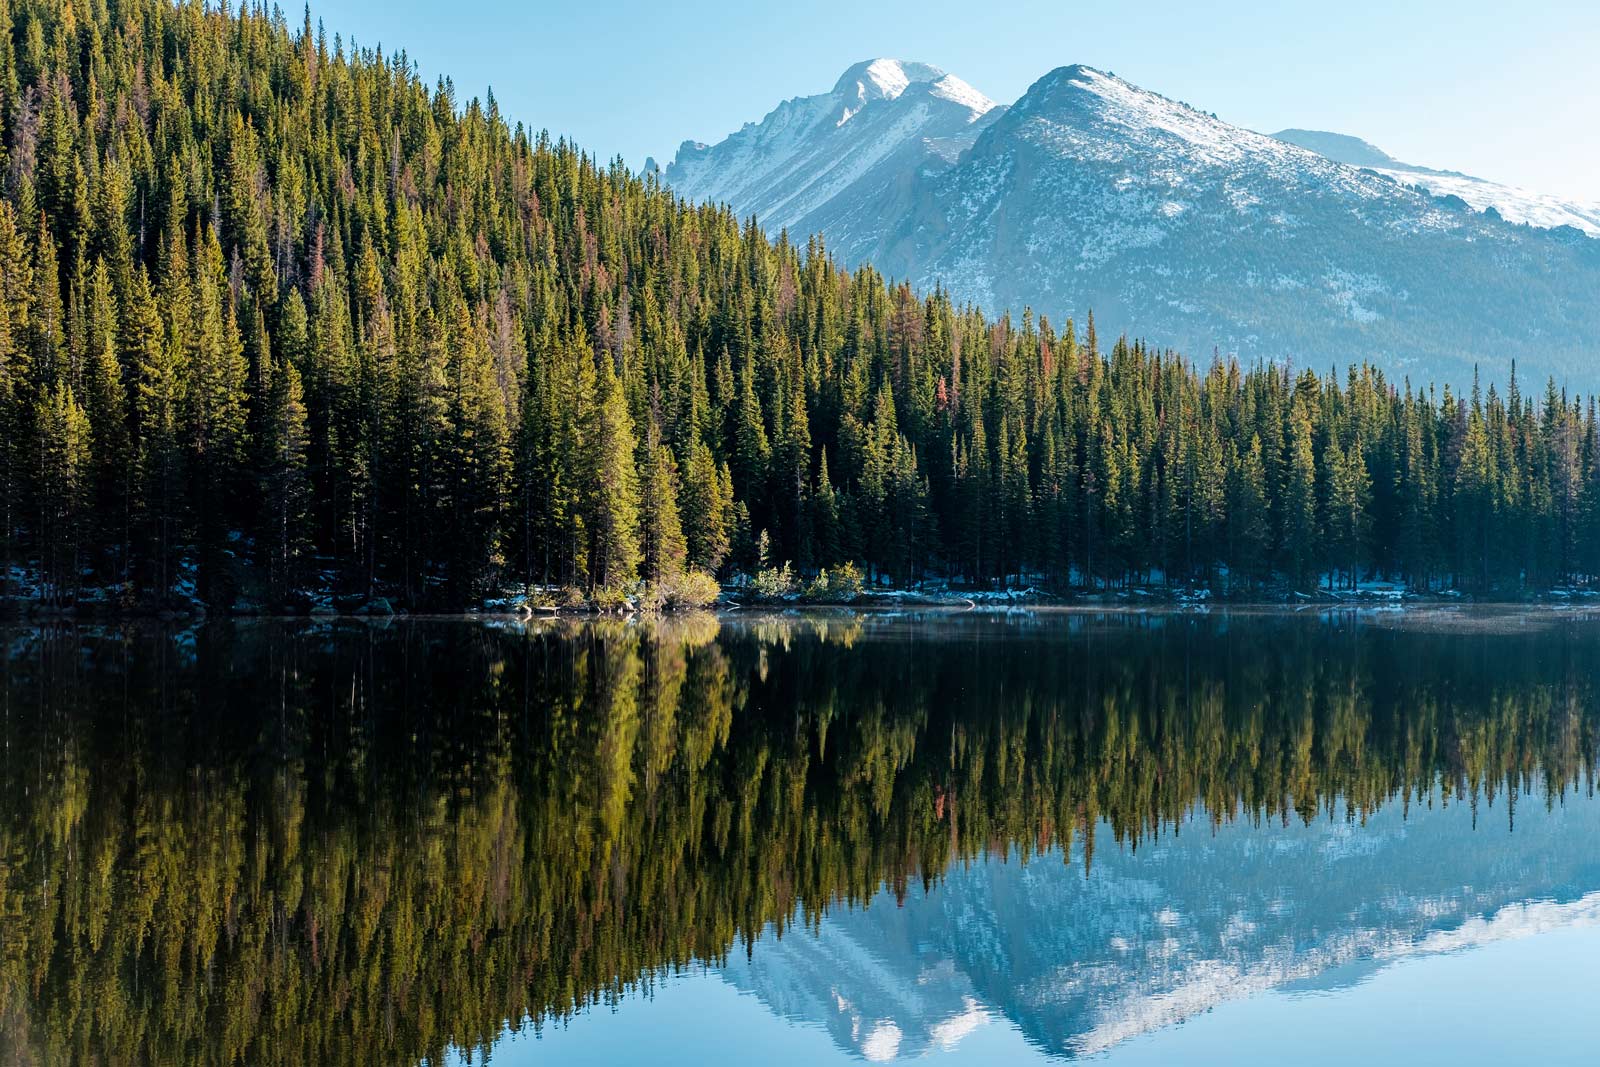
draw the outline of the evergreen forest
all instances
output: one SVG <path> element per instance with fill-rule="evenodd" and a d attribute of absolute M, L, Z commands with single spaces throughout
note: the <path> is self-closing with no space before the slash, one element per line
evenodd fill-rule
<path fill-rule="evenodd" d="M 1513 365 L 1459 388 L 1394 378 L 1353 350 L 1344 366 L 1319 368 L 1198 357 L 1024 310 L 990 319 L 947 290 L 920 293 L 865 266 L 848 271 L 817 237 L 771 236 L 720 206 L 686 204 L 661 185 L 514 121 L 492 97 L 461 99 L 449 79 L 426 85 L 408 53 L 367 47 L 273 8 L 148 0 L 0 0 L 0 598 L 155 607 L 187 599 L 219 609 L 292 604 L 310 588 L 442 610 L 539 588 L 602 603 L 647 590 L 663 602 L 703 599 L 714 578 L 856 566 L 870 582 L 1064 590 L 1162 584 L 1241 596 L 1383 580 L 1502 597 L 1585 583 L 1600 572 L 1600 437 L 1593 400 L 1518 382 Z"/>

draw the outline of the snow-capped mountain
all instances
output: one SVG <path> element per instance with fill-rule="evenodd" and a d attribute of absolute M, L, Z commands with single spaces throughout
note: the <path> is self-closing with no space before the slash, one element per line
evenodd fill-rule
<path fill-rule="evenodd" d="M 831 241 L 871 243 L 883 219 L 905 210 L 904 195 L 918 175 L 947 168 L 1004 109 L 959 78 L 927 64 L 880 58 L 850 66 L 829 93 L 784 101 L 758 124 L 750 124 L 713 147 L 686 141 L 662 176 L 679 194 L 696 201 L 726 202 L 743 214 L 755 213 L 772 234 L 786 227 L 794 234 L 825 233 Z"/>
<path fill-rule="evenodd" d="M 919 64 L 874 62 L 851 68 L 831 94 L 791 101 L 712 148 L 686 144 L 664 178 L 678 193 L 755 213 L 769 232 L 825 232 L 830 249 L 850 265 L 864 261 L 926 289 L 938 283 L 993 312 L 1031 307 L 1058 323 L 1094 310 L 1103 334 L 1125 330 L 1203 360 L 1214 350 L 1326 368 L 1368 359 L 1397 377 L 1465 384 L 1479 363 L 1490 377 L 1503 379 L 1512 358 L 1525 378 L 1552 374 L 1583 389 L 1600 384 L 1600 245 L 1577 228 L 1538 229 L 1477 209 L 1464 193 L 1439 197 L 1421 186 L 1455 176 L 1383 172 L 1247 130 L 1088 66 L 1064 66 L 1042 77 L 1010 108 L 992 107 L 976 90 L 948 91 L 952 77 Z"/>
<path fill-rule="evenodd" d="M 1271 136 L 1308 149 L 1332 160 L 1377 171 L 1438 197 L 1455 196 L 1477 211 L 1493 211 L 1507 221 L 1545 228 L 1571 226 L 1593 237 L 1600 237 L 1600 202 L 1577 201 L 1482 179 L 1455 171 L 1430 168 L 1402 162 L 1361 138 L 1324 131 L 1285 129 Z"/>

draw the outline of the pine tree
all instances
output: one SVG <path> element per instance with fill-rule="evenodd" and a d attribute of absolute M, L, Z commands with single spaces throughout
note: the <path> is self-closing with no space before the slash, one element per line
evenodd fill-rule
<path fill-rule="evenodd" d="M 234 587 L 226 572 L 230 535 L 241 516 L 238 502 L 240 490 L 239 475 L 247 455 L 246 425 L 248 369 L 231 299 L 229 298 L 221 251 L 213 233 L 208 230 L 199 238 L 189 299 L 193 309 L 192 326 L 187 338 L 186 436 L 190 444 L 189 469 L 194 480 L 190 494 L 198 520 L 196 532 L 200 566 L 199 589 L 203 600 L 230 603 Z"/>
<path fill-rule="evenodd" d="M 135 372 L 134 419 L 136 430 L 136 499 L 139 511 L 141 552 L 148 573 L 142 584 L 163 599 L 170 593 L 178 575 L 179 554 L 183 548 L 185 512 L 182 418 L 184 383 L 179 353 L 167 342 L 158 306 L 142 269 L 135 273 L 128 311 L 124 317 L 121 344 L 125 359 Z"/>
<path fill-rule="evenodd" d="M 588 571 L 591 589 L 614 590 L 628 586 L 636 580 L 639 562 L 638 531 L 639 498 L 637 472 L 634 465 L 635 435 L 620 384 L 608 357 L 602 357 L 591 424 L 584 433 L 585 449 L 590 462 L 586 496 L 587 528 L 590 532 Z"/>
<path fill-rule="evenodd" d="M 1284 554 L 1286 570 L 1295 583 L 1303 584 L 1313 577 L 1318 545 L 1318 534 L 1316 518 L 1316 472 L 1311 419 L 1305 406 L 1297 401 L 1291 412 L 1288 439 L 1288 456 L 1283 493 L 1284 535 Z"/>
<path fill-rule="evenodd" d="M 80 580 L 85 529 L 90 513 L 92 483 L 88 418 L 66 381 L 60 381 L 38 401 L 35 421 L 37 446 L 38 496 L 40 542 L 44 549 L 45 600 L 66 604 L 76 598 Z"/>
<path fill-rule="evenodd" d="M 819 565 L 825 567 L 840 562 L 842 558 L 840 546 L 840 503 L 831 481 L 826 450 L 820 456 L 816 487 L 810 497 L 810 525 L 813 539 L 815 558 Z"/>
<path fill-rule="evenodd" d="M 684 570 L 688 551 L 677 502 L 678 468 L 670 450 L 659 442 L 659 433 L 653 426 L 646 442 L 646 457 L 639 489 L 640 507 L 641 564 L 643 577 L 656 584 L 669 584 L 681 576 Z"/>
<path fill-rule="evenodd" d="M 306 412 L 299 374 L 293 364 L 287 363 L 273 370 L 262 425 L 263 434 L 260 482 L 262 489 L 262 546 L 266 556 L 268 593 L 274 603 L 283 603 L 306 579 L 306 516 L 311 492 L 306 476 L 306 458 L 309 441 Z"/>
<path fill-rule="evenodd" d="M 1371 481 L 1358 443 L 1353 443 L 1346 451 L 1333 444 L 1329 447 L 1331 474 L 1329 495 L 1327 536 L 1330 560 L 1329 577 L 1330 589 L 1334 580 L 1334 572 L 1342 570 L 1349 588 L 1354 588 L 1359 580 L 1363 552 L 1370 524 Z"/>
<path fill-rule="evenodd" d="M 557 387 L 560 368 L 559 349 L 552 332 L 545 331 L 524 376 L 514 448 L 513 477 L 518 488 L 512 546 L 519 560 L 524 587 L 551 582 L 557 575 L 556 551 L 562 540 L 561 530 L 577 518 L 573 509 L 571 472 L 560 462 L 564 414 Z"/>
<path fill-rule="evenodd" d="M 786 382 L 783 435 L 775 462 L 776 470 L 773 484 L 777 523 L 782 532 L 786 558 L 792 558 L 801 568 L 808 568 L 813 561 L 816 546 L 810 520 L 808 500 L 811 483 L 811 439 L 806 394 L 800 369 L 791 358 L 785 362 L 783 372 Z"/>
<path fill-rule="evenodd" d="M 1457 551 L 1457 573 L 1471 589 L 1482 591 L 1489 587 L 1489 533 L 1495 510 L 1492 464 L 1488 438 L 1479 405 L 1474 403 L 1467 421 L 1454 489 L 1455 523 L 1458 536 Z"/>
<path fill-rule="evenodd" d="M 66 315 L 61 294 L 59 265 L 54 237 L 46 222 L 46 216 L 41 213 L 33 242 L 32 292 L 28 302 L 27 330 L 28 342 L 27 364 L 33 381 L 41 391 L 50 389 L 57 380 L 71 374 L 65 360 Z"/>
<path fill-rule="evenodd" d="M 1230 589 L 1236 586 L 1248 588 L 1263 577 L 1271 548 L 1268 501 L 1266 496 L 1267 480 L 1260 437 L 1252 435 L 1244 455 L 1237 459 L 1230 472 L 1227 485 L 1227 503 L 1228 549 L 1226 557 L 1230 572 Z"/>
<path fill-rule="evenodd" d="M 732 470 L 736 490 L 742 498 L 752 502 L 765 500 L 770 449 L 761 406 L 755 392 L 751 360 L 746 360 L 740 370 L 738 399 L 734 412 Z"/>
<path fill-rule="evenodd" d="M 25 402 L 32 374 L 26 346 L 28 295 L 31 285 L 30 269 L 23 240 L 17 230 L 10 205 L 0 199 L 0 599 L 10 593 L 13 560 L 18 544 L 22 519 L 24 475 L 27 465 L 24 442 L 28 440 Z M 9 36 L 0 42 L 0 48 L 9 48 Z"/>
<path fill-rule="evenodd" d="M 553 476 L 548 484 L 553 495 L 550 513 L 563 512 L 571 516 L 559 533 L 562 580 L 590 587 L 590 548 L 593 513 L 593 430 L 597 420 L 597 376 L 594 356 L 585 335 L 580 335 L 562 354 L 558 372 L 560 379 Z"/>
<path fill-rule="evenodd" d="M 484 563 L 497 561 L 500 523 L 505 504 L 503 490 L 508 458 L 504 404 L 482 320 L 474 321 L 463 300 L 454 300 L 446 364 L 445 432 L 442 461 L 448 506 L 441 529 L 451 540 L 439 557 L 447 560 L 447 584 L 454 602 L 468 602 L 478 596 Z M 631 430 L 627 443 L 632 448 Z"/>
<path fill-rule="evenodd" d="M 894 556 L 900 546 L 902 533 L 891 505 L 896 485 L 896 453 L 899 437 L 892 389 L 886 382 L 879 390 L 875 401 L 873 421 L 865 433 L 858 492 L 854 500 L 866 517 L 862 523 L 861 535 L 869 559 L 892 569 Z"/>
<path fill-rule="evenodd" d="M 128 429 L 127 394 L 119 352 L 119 318 L 110 271 L 101 259 L 94 268 L 89 303 L 88 350 L 84 374 L 85 384 L 84 407 L 91 433 L 91 504 L 96 523 L 93 537 L 98 546 L 112 553 L 105 577 L 121 583 L 127 582 L 132 543 L 132 447 Z"/>
<path fill-rule="evenodd" d="M 732 505 L 731 477 L 725 465 L 719 467 L 709 447 L 698 440 L 693 446 L 683 482 L 682 519 L 687 538 L 687 558 L 690 565 L 716 573 L 729 554 Z"/>
<path fill-rule="evenodd" d="M 1002 418 L 999 445 L 1001 465 L 997 547 L 1002 551 L 1000 573 L 1003 586 L 1013 574 L 1024 569 L 1025 561 L 1032 558 L 1032 536 L 1034 525 L 1029 488 L 1029 463 L 1025 431 L 1019 421 Z"/>

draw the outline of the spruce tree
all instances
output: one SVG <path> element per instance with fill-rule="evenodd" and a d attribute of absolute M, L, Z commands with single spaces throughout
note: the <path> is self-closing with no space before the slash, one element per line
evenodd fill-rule
<path fill-rule="evenodd" d="M 1229 589 L 1248 588 L 1263 578 L 1271 547 L 1268 503 L 1266 494 L 1267 480 L 1260 437 L 1253 435 L 1243 456 L 1237 457 L 1227 479 L 1227 562 L 1230 573 Z"/>
<path fill-rule="evenodd" d="M 633 426 L 618 379 L 608 357 L 602 356 L 591 422 L 584 436 L 589 465 L 587 484 L 587 520 L 585 524 L 590 533 L 588 568 L 591 589 L 618 590 L 636 581 L 639 562 L 639 500 L 637 472 L 633 461 L 636 448 Z"/>
<path fill-rule="evenodd" d="M 0 599 L 10 593 L 14 557 L 20 537 L 23 503 L 24 473 L 27 468 L 25 444 L 28 438 L 25 399 L 28 394 L 31 362 L 26 349 L 28 294 L 31 284 L 25 246 L 17 230 L 10 205 L 0 199 Z M 9 48 L 9 36 L 0 46 Z"/>
<path fill-rule="evenodd" d="M 1296 584 L 1303 584 L 1312 578 L 1317 557 L 1318 539 L 1316 516 L 1316 479 L 1312 424 L 1306 407 L 1298 401 L 1291 411 L 1285 479 L 1283 490 L 1284 537 L 1284 556 L 1287 573 Z"/>
<path fill-rule="evenodd" d="M 283 603 L 306 580 L 306 515 L 311 493 L 306 476 L 306 458 L 309 441 L 306 412 L 298 370 L 287 362 L 273 371 L 262 422 L 261 513 L 262 546 L 266 557 L 268 594 L 274 603 Z"/>
<path fill-rule="evenodd" d="M 91 502 L 95 524 L 92 536 L 100 549 L 110 552 L 109 558 L 96 561 L 108 565 L 101 572 L 104 578 L 125 584 L 129 577 L 132 525 L 133 460 L 127 411 L 127 394 L 120 353 L 119 318 L 110 271 L 103 260 L 98 260 L 93 272 L 89 302 L 88 347 L 85 370 L 84 408 L 91 435 Z"/>
<path fill-rule="evenodd" d="M 88 418 L 68 383 L 60 381 L 38 400 L 35 417 L 38 524 L 43 555 L 44 599 L 57 603 L 69 603 L 77 597 L 81 574 L 85 527 L 90 515 L 92 477 Z"/>
<path fill-rule="evenodd" d="M 185 507 L 182 420 L 184 385 L 180 356 L 167 341 L 157 303 L 142 268 L 135 273 L 128 311 L 124 317 L 121 348 L 134 373 L 134 419 L 136 430 L 136 494 L 140 531 L 140 556 L 147 570 L 143 585 L 161 599 L 172 591 L 184 542 Z"/>
<path fill-rule="evenodd" d="M 687 558 L 690 565 L 716 572 L 727 557 L 730 547 L 730 529 L 732 505 L 731 478 L 724 466 L 719 467 L 709 447 L 698 440 L 692 447 L 690 459 L 684 474 L 681 502 L 682 519 L 687 541 Z"/>
<path fill-rule="evenodd" d="M 189 299 L 193 312 L 187 343 L 186 435 L 190 445 L 189 470 L 193 479 L 190 499 L 194 502 L 200 567 L 199 590 L 203 600 L 228 603 L 234 590 L 228 571 L 229 541 L 239 519 L 240 476 L 247 453 L 246 429 L 248 368 L 231 298 L 228 292 L 220 246 L 209 229 L 199 238 Z"/>
<path fill-rule="evenodd" d="M 646 456 L 639 488 L 640 506 L 641 568 L 643 577 L 652 583 L 669 585 L 683 574 L 688 553 L 687 543 L 680 519 L 677 497 L 678 470 L 670 449 L 659 443 L 659 434 L 653 426 L 646 443 Z"/>

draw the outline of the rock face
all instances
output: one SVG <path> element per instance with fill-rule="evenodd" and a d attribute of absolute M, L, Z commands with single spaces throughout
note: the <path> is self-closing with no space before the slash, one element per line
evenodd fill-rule
<path fill-rule="evenodd" d="M 1485 190 L 1435 195 L 1466 176 L 1346 163 L 1334 158 L 1354 143 L 1376 161 L 1385 154 L 1354 139 L 1322 134 L 1316 150 L 1241 128 L 1088 66 L 1066 66 L 1044 75 L 1010 108 L 999 107 L 936 67 L 880 60 L 850 68 L 830 94 L 790 101 L 716 146 L 684 145 L 663 178 L 688 198 L 724 201 L 773 232 L 825 233 L 828 247 L 850 265 L 864 261 L 926 289 L 939 284 L 993 312 L 1030 307 L 1058 322 L 1094 310 L 1103 334 L 1126 330 L 1204 361 L 1214 351 L 1326 369 L 1366 359 L 1398 378 L 1468 385 L 1475 366 L 1502 382 L 1514 358 L 1524 379 L 1549 375 L 1583 390 L 1600 384 L 1600 243 L 1575 226 L 1518 226 L 1508 208 L 1495 209 Z"/>

